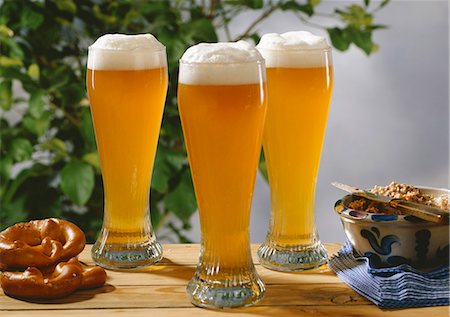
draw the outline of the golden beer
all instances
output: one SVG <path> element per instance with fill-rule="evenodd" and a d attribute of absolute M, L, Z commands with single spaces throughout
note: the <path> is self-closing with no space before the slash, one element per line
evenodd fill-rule
<path fill-rule="evenodd" d="M 263 56 L 267 58 L 267 78 L 269 94 L 267 115 L 264 133 L 263 144 L 267 166 L 271 195 L 271 218 L 269 231 L 265 242 L 260 248 L 258 253 L 262 264 L 271 269 L 292 271 L 314 268 L 326 262 L 326 253 L 319 241 L 314 222 L 314 210 L 315 190 L 333 82 L 330 50 L 326 49 L 270 50 L 260 49 Z"/>
<path fill-rule="evenodd" d="M 180 115 L 185 136 L 193 180 L 200 213 L 202 236 L 208 247 L 202 258 L 206 263 L 214 263 L 215 259 L 220 259 L 221 273 L 235 270 L 248 265 L 249 243 L 248 232 L 251 202 L 256 171 L 256 165 L 261 149 L 261 133 L 256 132 L 262 131 L 265 108 L 261 99 L 259 84 L 235 85 L 198 85 L 180 84 L 178 89 Z"/>
<path fill-rule="evenodd" d="M 242 65 L 236 64 L 189 64 L 180 62 L 180 78 L 178 90 L 178 103 L 200 216 L 202 243 L 200 260 L 195 275 L 187 287 L 188 294 L 195 305 L 206 307 L 231 307 L 252 305 L 263 296 L 264 286 L 255 272 L 250 253 L 249 226 L 251 202 L 261 146 L 263 126 L 266 108 L 265 104 L 266 86 L 263 80 L 264 70 L 259 60 Z M 247 71 L 253 75 L 247 78 L 238 79 L 240 71 Z M 214 79 L 202 81 L 203 76 Z"/>
<path fill-rule="evenodd" d="M 100 157 L 105 197 L 104 221 L 101 233 L 92 251 L 93 259 L 101 266 L 113 268 L 129 268 L 149 265 L 159 260 L 162 255 L 162 250 L 152 231 L 149 215 L 149 203 L 150 183 L 168 82 L 165 52 L 164 48 L 156 51 L 143 47 L 130 51 L 126 49 L 114 51 L 90 48 L 91 63 L 88 62 L 87 85 L 98 149 Z M 129 36 L 122 39 L 128 40 Z"/>

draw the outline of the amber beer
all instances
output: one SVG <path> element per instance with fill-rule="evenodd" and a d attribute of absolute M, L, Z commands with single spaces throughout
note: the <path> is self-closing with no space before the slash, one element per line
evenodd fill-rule
<path fill-rule="evenodd" d="M 264 287 L 254 269 L 250 253 L 249 226 L 251 201 L 261 147 L 266 95 L 265 75 L 262 58 L 244 63 L 190 63 L 185 61 L 189 56 L 189 49 L 180 62 L 180 75 L 178 91 L 179 109 L 200 216 L 202 243 L 200 260 L 195 275 L 187 287 L 188 294 L 193 304 L 204 307 L 231 307 L 252 305 L 263 296 Z M 204 48 L 214 50 L 223 43 Z M 256 50 L 251 46 L 246 44 L 244 48 Z M 228 50 L 222 53 L 227 57 Z M 231 50 L 234 46 L 224 47 Z"/>
<path fill-rule="evenodd" d="M 258 252 L 262 265 L 272 269 L 286 271 L 304 270 L 319 266 L 326 262 L 326 253 L 318 238 L 314 223 L 314 211 L 315 189 L 333 82 L 330 48 L 296 48 L 274 49 L 258 47 L 267 62 L 267 77 L 269 94 L 268 101 L 268 108 L 263 141 L 264 152 L 267 165 L 271 195 L 271 218 L 269 232 L 265 241 Z"/>
<path fill-rule="evenodd" d="M 149 215 L 149 201 L 150 183 L 168 82 L 165 48 L 150 35 L 128 36 L 108 35 L 99 39 L 89 50 L 87 77 L 87 85 L 98 149 L 100 156 L 105 198 L 104 220 L 101 233 L 92 251 L 93 261 L 102 266 L 112 268 L 131 268 L 149 265 L 159 260 L 162 255 L 162 250 L 152 231 Z"/>

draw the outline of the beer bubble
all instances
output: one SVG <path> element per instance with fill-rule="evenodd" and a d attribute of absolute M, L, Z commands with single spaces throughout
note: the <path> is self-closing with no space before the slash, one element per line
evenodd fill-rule
<path fill-rule="evenodd" d="M 179 82 L 185 84 L 218 85 L 234 85 L 241 84 L 258 83 L 265 80 L 265 73 L 258 65 L 264 63 L 264 59 L 255 47 L 255 46 L 244 41 L 236 42 L 201 43 L 187 49 L 180 61 L 180 69 Z"/>
<path fill-rule="evenodd" d="M 322 54 L 324 50 L 329 50 L 330 47 L 324 37 L 318 36 L 306 31 L 294 31 L 281 34 L 273 33 L 264 34 L 258 43 L 257 48 L 265 59 L 267 67 L 292 67 L 296 68 L 311 67 L 318 67 L 328 65 L 332 62 L 326 59 L 326 54 Z"/>
<path fill-rule="evenodd" d="M 126 35 L 124 34 L 107 34 L 98 38 L 89 48 L 88 60 L 87 65 L 89 69 L 96 70 L 137 70 L 150 69 L 162 67 L 166 67 L 167 64 L 166 59 L 165 46 L 156 39 L 153 35 L 149 34 Z"/>

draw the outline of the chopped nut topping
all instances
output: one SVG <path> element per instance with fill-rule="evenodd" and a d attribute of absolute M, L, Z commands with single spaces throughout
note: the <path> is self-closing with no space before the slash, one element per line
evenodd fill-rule
<path fill-rule="evenodd" d="M 402 199 L 427 205 L 439 208 L 446 210 L 450 210 L 449 199 L 448 194 L 444 194 L 437 197 L 423 193 L 417 188 L 410 185 L 405 184 L 401 184 L 393 181 L 387 186 L 376 186 L 370 190 L 373 194 L 382 195 L 397 199 Z"/>
<path fill-rule="evenodd" d="M 449 198 L 449 194 L 444 194 L 437 197 L 423 193 L 417 188 L 410 185 L 397 183 L 398 182 L 392 182 L 387 186 L 373 186 L 375 187 L 369 191 L 375 194 L 386 196 L 397 199 L 402 199 L 423 204 L 432 206 L 446 210 L 450 210 Z M 348 207 L 355 210 L 371 213 L 380 213 L 392 215 L 400 215 L 404 213 L 391 207 L 386 206 L 381 203 L 371 202 L 362 198 L 348 203 Z"/>

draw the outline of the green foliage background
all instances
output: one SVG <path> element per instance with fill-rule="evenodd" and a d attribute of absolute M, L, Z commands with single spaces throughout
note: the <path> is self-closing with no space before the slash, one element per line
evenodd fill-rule
<path fill-rule="evenodd" d="M 103 209 L 103 193 L 101 173 L 85 85 L 87 46 L 104 33 L 153 33 L 167 48 L 170 82 L 151 187 L 151 218 L 155 230 L 165 227 L 175 234 L 180 242 L 187 242 L 182 232 L 190 228 L 189 220 L 197 207 L 190 176 L 176 102 L 178 60 L 188 47 L 199 42 L 218 42 L 218 30 L 223 31 L 228 40 L 246 39 L 259 42 L 258 24 L 277 11 L 290 11 L 299 18 L 299 30 L 303 23 L 327 29 L 333 46 L 344 52 L 352 43 L 369 55 L 379 49 L 372 39 L 372 32 L 383 27 L 375 24 L 373 14 L 388 4 L 388 0 L 372 4 L 367 0 L 339 8 L 330 13 L 316 13 L 320 0 L 291 0 L 269 1 L 258 0 L 208 1 L 180 1 L 97 0 L 7 1 L 0 2 L 0 133 L 0 230 L 16 222 L 37 218 L 60 217 L 73 221 L 85 231 L 89 242 L 93 242 L 101 226 Z M 254 21 L 249 21 L 248 28 L 235 38 L 230 37 L 229 24 L 239 13 L 255 9 L 259 15 Z M 331 26 L 316 25 L 312 20 L 316 14 L 329 17 Z M 263 158 L 259 167 L 264 174 L 265 168 Z M 19 117 L 18 122 L 13 122 L 10 117 Z"/>

